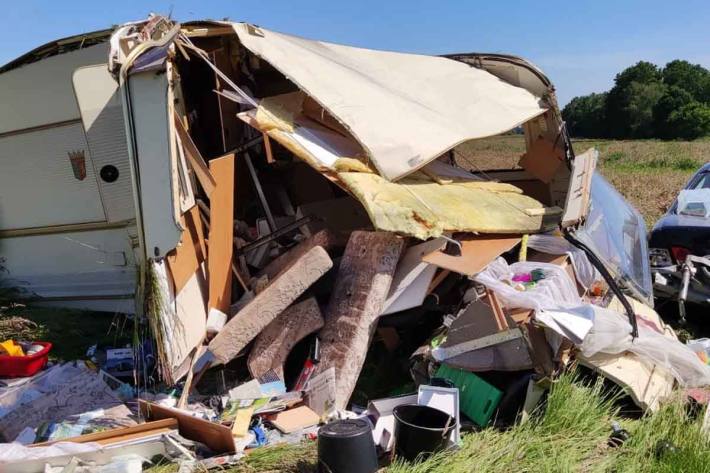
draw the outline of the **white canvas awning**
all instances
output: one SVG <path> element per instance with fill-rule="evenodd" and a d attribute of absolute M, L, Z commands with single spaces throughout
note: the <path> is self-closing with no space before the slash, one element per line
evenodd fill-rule
<path fill-rule="evenodd" d="M 411 173 L 462 142 L 503 133 L 546 111 L 540 99 L 526 90 L 509 84 L 487 72 L 448 58 L 364 49 L 304 39 L 236 22 L 234 28 L 244 46 L 281 72 L 326 109 L 347 128 L 363 147 L 382 176 L 392 181 Z"/>

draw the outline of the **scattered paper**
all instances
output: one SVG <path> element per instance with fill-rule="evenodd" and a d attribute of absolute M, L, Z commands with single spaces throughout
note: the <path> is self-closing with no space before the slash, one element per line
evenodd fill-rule
<path fill-rule="evenodd" d="M 325 371 L 315 376 L 309 381 L 307 386 L 306 401 L 308 406 L 322 418 L 326 418 L 335 411 L 336 391 L 336 385 L 335 368 L 331 367 Z"/>

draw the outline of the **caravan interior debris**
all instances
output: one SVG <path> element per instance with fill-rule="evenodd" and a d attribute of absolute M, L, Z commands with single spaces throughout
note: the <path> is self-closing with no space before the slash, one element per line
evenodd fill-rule
<path fill-rule="evenodd" d="M 126 312 L 149 323 L 160 383 L 183 389 L 172 407 L 141 401 L 141 414 L 154 422 L 177 417 L 180 435 L 204 443 L 206 430 L 215 454 L 243 449 L 258 417 L 285 436 L 344 414 L 367 416 L 374 422 L 374 442 L 390 450 L 400 422 L 396 407 L 404 403 L 447 406 L 456 424 L 450 439 L 458 443 L 462 418 L 482 427 L 505 418 L 493 414 L 515 388 L 527 393 L 513 412 L 530 411 L 546 387 L 574 360 L 624 387 L 640 408 L 655 410 L 675 385 L 700 386 L 710 383 L 710 371 L 653 312 L 645 229 L 639 214 L 595 171 L 596 151 L 576 155 L 561 119 L 552 84 L 537 67 L 515 56 L 471 53 L 441 57 L 370 50 L 300 38 L 244 23 L 202 21 L 182 24 L 160 16 L 51 43 L 0 68 L 0 161 L 0 249 L 11 278 L 34 304 Z M 388 352 L 406 352 L 404 373 L 424 388 L 405 398 L 378 400 L 354 414 L 359 379 L 374 340 Z M 469 147 L 473 141 L 507 133 L 522 134 L 527 150 L 510 169 L 493 169 Z M 221 380 L 223 405 L 205 419 L 184 415 L 208 370 L 228 366 L 237 374 Z M 8 440 L 33 422 L 15 425 Z"/>

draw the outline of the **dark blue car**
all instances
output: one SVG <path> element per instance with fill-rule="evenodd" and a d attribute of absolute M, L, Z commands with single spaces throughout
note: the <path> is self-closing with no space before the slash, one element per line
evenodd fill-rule
<path fill-rule="evenodd" d="M 710 257 L 710 219 L 710 162 L 698 170 L 689 181 L 666 213 L 655 225 L 652 230 L 649 243 L 651 268 L 653 276 L 655 296 L 662 299 L 676 299 L 680 302 L 681 316 L 685 315 L 683 304 L 685 300 L 698 304 L 710 304 Z"/>

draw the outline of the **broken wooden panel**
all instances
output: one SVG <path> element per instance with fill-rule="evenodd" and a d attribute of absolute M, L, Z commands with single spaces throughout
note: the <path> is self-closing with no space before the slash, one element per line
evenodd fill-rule
<path fill-rule="evenodd" d="M 206 328 L 207 308 L 207 285 L 202 269 L 198 269 L 190 278 L 179 292 L 174 292 L 173 278 L 165 261 L 152 262 L 151 273 L 150 300 L 148 304 L 151 318 L 156 320 L 152 328 L 156 338 L 161 373 L 167 384 L 172 385 L 189 371 L 190 354 L 202 341 Z"/>
<path fill-rule="evenodd" d="M 295 301 L 299 296 L 332 267 L 332 261 L 325 250 L 321 247 L 317 246 L 312 248 L 293 262 L 274 279 L 270 281 L 269 285 L 233 317 L 228 322 L 210 343 L 208 349 L 216 363 L 227 363 L 232 359 L 270 323 L 285 309 Z"/>
<path fill-rule="evenodd" d="M 331 367 L 335 367 L 337 380 L 336 393 L 336 408 L 341 409 L 345 407 L 351 395 L 364 362 L 369 343 L 389 290 L 396 267 L 404 245 L 403 240 L 392 233 L 384 232 L 367 232 L 357 231 L 352 233 L 345 250 L 325 316 L 325 328 L 320 332 L 321 344 L 321 360 L 317 371 L 322 372 Z"/>
<path fill-rule="evenodd" d="M 216 185 L 210 199 L 210 222 L 208 268 L 209 274 L 209 308 L 216 308 L 224 313 L 228 313 L 231 300 L 231 283 L 232 277 L 231 266 L 233 251 L 233 217 L 234 195 L 234 154 L 229 154 L 210 161 L 210 170 L 215 180 Z"/>
<path fill-rule="evenodd" d="M 345 246 L 347 240 L 343 235 L 327 230 L 321 230 L 297 245 L 289 251 L 281 255 L 273 260 L 257 274 L 257 278 L 266 275 L 271 280 L 286 267 L 316 246 L 320 246 L 329 252 L 333 248 Z"/>
<path fill-rule="evenodd" d="M 198 207 L 195 206 L 184 214 L 180 221 L 184 229 L 178 246 L 172 251 L 165 256 L 172 276 L 176 292 L 179 292 L 193 276 L 200 266 L 207 258 L 203 229 Z"/>
<path fill-rule="evenodd" d="M 539 180 L 545 183 L 550 183 L 552 179 L 555 175 L 559 167 L 563 164 L 565 159 L 564 150 L 561 146 L 556 146 L 555 143 L 544 138 L 538 138 L 531 142 L 527 151 L 518 164 Z"/>
<path fill-rule="evenodd" d="M 598 353 L 590 357 L 585 357 L 580 354 L 577 358 L 582 365 L 599 372 L 603 376 L 622 387 L 639 407 L 645 410 L 657 411 L 660 406 L 661 401 L 672 394 L 675 380 L 667 370 L 658 365 L 650 365 L 642 360 L 635 354 L 628 351 L 618 355 Z"/>
<path fill-rule="evenodd" d="M 488 371 L 493 370 L 512 371 L 532 368 L 533 364 L 525 341 L 522 337 L 506 341 L 501 334 L 501 341 L 492 345 L 469 351 L 446 359 L 446 364 L 458 368 L 470 371 Z M 441 344 L 441 348 L 445 350 L 460 344 L 495 335 L 508 326 L 501 328 L 500 316 L 493 307 L 480 301 L 473 301 L 453 322 L 447 334 L 446 340 Z"/>
<path fill-rule="evenodd" d="M 311 297 L 302 302 L 293 305 L 286 309 L 259 334 L 251 350 L 248 361 L 248 367 L 253 377 L 259 378 L 272 369 L 283 380 L 283 366 L 289 353 L 297 343 L 311 333 L 321 329 L 325 323 L 317 302 L 315 298 Z"/>
<path fill-rule="evenodd" d="M 177 419 L 179 432 L 185 438 L 202 443 L 215 453 L 230 453 L 235 451 L 235 444 L 232 436 L 231 429 L 218 423 L 208 421 L 192 415 L 181 410 L 166 407 L 139 399 L 138 402 L 141 415 L 145 418 L 152 420 L 157 420 L 173 418 Z"/>
<path fill-rule="evenodd" d="M 461 256 L 448 255 L 443 251 L 435 251 L 424 256 L 423 261 L 457 273 L 469 276 L 473 276 L 482 270 L 497 257 L 511 249 L 521 241 L 521 236 L 499 235 L 472 235 L 463 237 L 459 240 L 461 244 Z"/>
<path fill-rule="evenodd" d="M 181 119 L 176 114 L 174 117 L 175 130 L 191 167 L 207 196 L 211 196 L 217 184 L 213 175 L 211 167 L 209 169 L 201 154 L 194 143 Z"/>
<path fill-rule="evenodd" d="M 398 264 L 388 296 L 383 307 L 383 315 L 409 309 L 421 305 L 428 292 L 431 283 L 436 271 L 436 266 L 422 261 L 422 256 L 445 247 L 446 242 L 440 238 L 415 245 L 408 248 Z"/>

